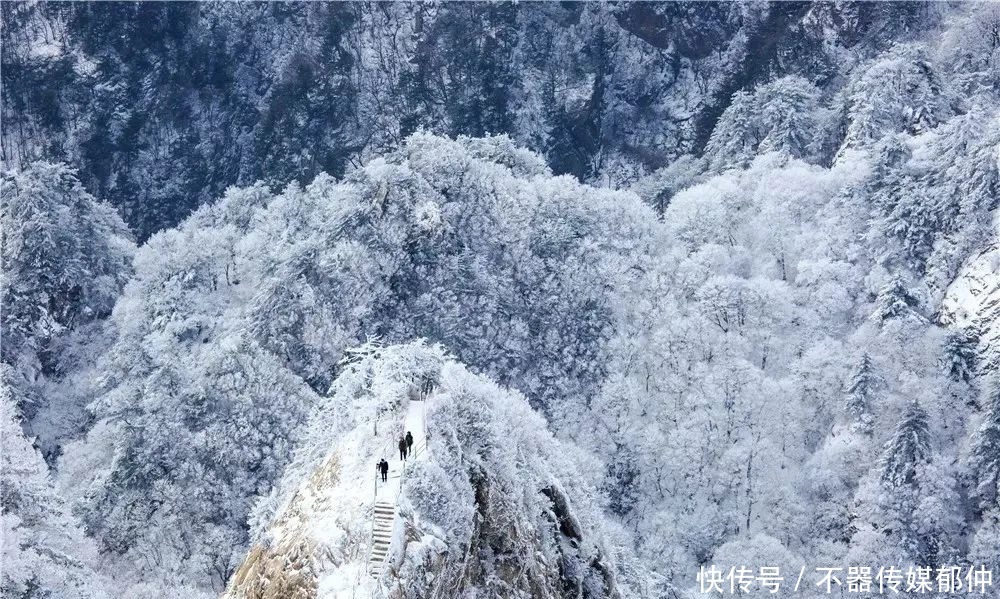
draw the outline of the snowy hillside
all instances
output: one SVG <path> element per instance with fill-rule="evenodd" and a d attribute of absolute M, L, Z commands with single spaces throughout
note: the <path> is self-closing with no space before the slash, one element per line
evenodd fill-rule
<path fill-rule="evenodd" d="M 0 595 L 21 599 L 339 597 L 375 592 L 394 597 L 701 597 L 702 569 L 716 566 L 984 568 L 1000 573 L 1000 4 L 982 2 L 704 2 L 184 3 L 0 2 L 0 263 L 1 545 Z M 417 454 L 404 462 L 395 444 L 409 429 Z M 374 467 L 383 456 L 389 467 L 381 487 Z"/>
<path fill-rule="evenodd" d="M 274 494 L 258 511 L 262 527 L 247 557 L 233 577 L 225 596 L 239 599 L 264 596 L 338 598 L 362 596 L 415 597 L 473 595 L 481 597 L 619 597 L 619 561 L 630 560 L 623 547 L 608 544 L 605 531 L 614 530 L 595 509 L 595 489 L 587 484 L 585 456 L 570 445 L 558 443 L 520 395 L 502 389 L 444 356 L 441 349 L 413 344 L 387 347 L 369 346 L 355 352 L 310 421 L 308 436 Z M 396 514 L 384 567 L 371 572 L 371 551 L 379 504 L 394 504 Z M 396 441 L 408 431 L 414 432 L 416 453 L 401 464 L 395 455 Z M 392 463 L 389 481 L 380 483 L 374 466 L 383 457 Z M 433 390 L 425 397 L 419 390 L 429 383 Z"/>

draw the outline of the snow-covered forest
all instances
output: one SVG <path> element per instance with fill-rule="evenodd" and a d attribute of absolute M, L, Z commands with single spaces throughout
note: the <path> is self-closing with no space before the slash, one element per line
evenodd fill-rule
<path fill-rule="evenodd" d="M 0 279 L 0 546 L 0 596 L 21 599 L 347 597 L 376 584 L 400 597 L 628 597 L 686 599 L 701 596 L 697 575 L 704 566 L 778 566 L 794 579 L 800 567 L 987 567 L 1000 577 L 1000 17 L 998 3 L 748 2 L 441 3 L 5 2 L 2 10 L 2 275 Z M 427 401 L 427 452 L 400 481 L 392 565 L 373 580 L 363 573 L 375 470 L 386 437 L 414 400 Z M 827 597 L 816 586 L 776 597 Z M 934 593 L 900 590 L 898 598 L 934 597 Z"/>

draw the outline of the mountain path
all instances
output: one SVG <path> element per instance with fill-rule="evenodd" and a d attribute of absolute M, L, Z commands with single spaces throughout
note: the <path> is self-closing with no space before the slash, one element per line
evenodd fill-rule
<path fill-rule="evenodd" d="M 395 459 L 389 460 L 388 480 L 383 484 L 380 474 L 376 474 L 377 478 L 374 506 L 371 549 L 367 571 L 376 579 L 383 571 L 389 556 L 397 519 L 397 503 L 403 477 L 409 464 L 425 458 L 426 448 L 425 424 L 427 397 L 419 400 L 411 399 L 408 403 L 403 426 L 403 435 L 407 431 L 412 433 L 414 440 L 411 453 L 406 460 Z M 391 457 L 399 457 L 395 439 L 391 444 L 391 448 L 394 452 Z"/>

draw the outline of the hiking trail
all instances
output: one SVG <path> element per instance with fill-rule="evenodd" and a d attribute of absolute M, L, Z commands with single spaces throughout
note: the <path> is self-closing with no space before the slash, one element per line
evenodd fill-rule
<path fill-rule="evenodd" d="M 374 504 L 371 549 L 367 569 L 370 575 L 377 578 L 382 574 L 388 560 L 397 526 L 398 499 L 401 487 L 401 483 L 407 468 L 412 462 L 425 459 L 426 451 L 426 434 L 425 427 L 426 405 L 432 396 L 409 400 L 403 423 L 402 433 L 411 432 L 413 436 L 413 443 L 410 455 L 406 460 L 400 460 L 396 444 L 397 439 L 393 439 L 390 448 L 393 452 L 389 456 L 397 459 L 387 460 L 389 464 L 388 480 L 383 483 L 380 474 L 377 475 Z"/>

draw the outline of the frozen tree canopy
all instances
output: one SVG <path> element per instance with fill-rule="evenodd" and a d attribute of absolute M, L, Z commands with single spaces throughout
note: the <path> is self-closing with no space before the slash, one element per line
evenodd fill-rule
<path fill-rule="evenodd" d="M 1 5 L 0 358 L 1 594 L 19 599 L 208 597 L 326 599 L 362 596 L 694 599 L 710 568 L 781 566 L 787 578 L 817 567 L 1000 568 L 1000 10 L 991 3 L 742 2 L 442 3 L 5 2 Z"/>

